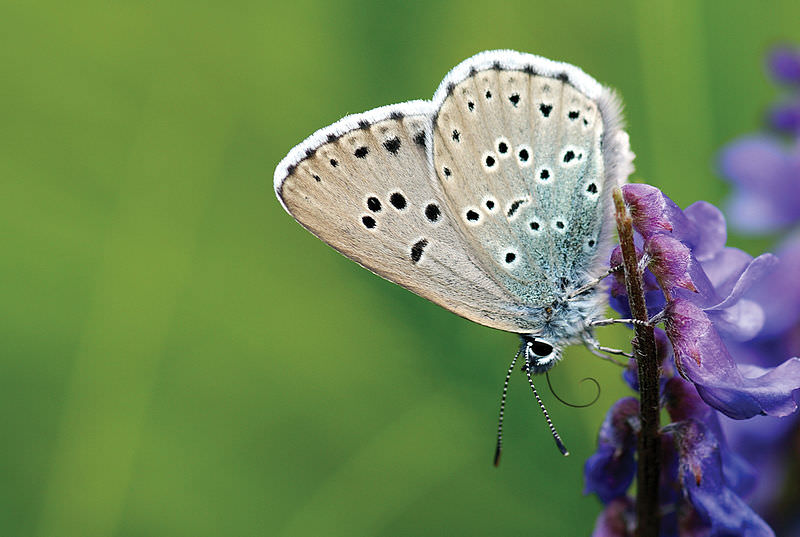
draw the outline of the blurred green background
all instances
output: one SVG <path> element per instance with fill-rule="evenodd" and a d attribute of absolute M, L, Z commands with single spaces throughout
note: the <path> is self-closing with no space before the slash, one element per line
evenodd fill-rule
<path fill-rule="evenodd" d="M 713 154 L 723 143 L 755 127 L 776 89 L 765 79 L 761 55 L 772 43 L 800 39 L 800 4 L 795 0 L 763 2 L 428 2 L 22 2 L 6 0 L 0 6 L 0 236 L 1 364 L 0 373 L 0 536 L 91 536 L 588 535 L 600 506 L 595 498 L 582 496 L 582 464 L 593 448 L 600 420 L 611 402 L 626 392 L 614 367 L 575 347 L 551 377 L 562 397 L 581 403 L 594 393 L 578 379 L 595 375 L 605 388 L 598 404 L 585 410 L 563 407 L 541 383 L 541 391 L 573 456 L 560 457 L 522 377 L 513 378 L 507 412 L 505 454 L 499 470 L 491 466 L 498 403 L 505 369 L 516 347 L 516 337 L 471 324 L 369 273 L 316 240 L 282 211 L 272 191 L 273 168 L 289 149 L 313 131 L 345 115 L 393 102 L 430 96 L 450 66 L 482 49 L 508 47 L 571 62 L 620 91 L 625 102 L 639 178 L 663 187 L 682 206 L 702 197 L 718 203 L 727 190 L 713 172 Z M 625 345 L 625 330 L 608 329 L 600 335 L 606 344 Z"/>

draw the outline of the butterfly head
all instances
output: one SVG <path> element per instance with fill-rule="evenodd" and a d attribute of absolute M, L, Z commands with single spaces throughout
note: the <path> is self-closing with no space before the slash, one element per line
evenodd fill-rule
<path fill-rule="evenodd" d="M 554 366 L 561 358 L 561 350 L 548 340 L 530 335 L 521 335 L 526 365 L 532 372 L 538 374 L 546 372 Z"/>

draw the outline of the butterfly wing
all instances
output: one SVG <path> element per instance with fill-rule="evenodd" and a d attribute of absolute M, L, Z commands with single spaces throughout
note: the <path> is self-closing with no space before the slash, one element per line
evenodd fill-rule
<path fill-rule="evenodd" d="M 538 306 L 550 304 L 567 289 L 581 287 L 608 256 L 607 242 L 611 232 L 611 187 L 624 181 L 632 169 L 626 134 L 619 129 L 619 108 L 612 94 L 576 67 L 506 50 L 479 54 L 456 67 L 444 81 L 433 102 L 441 101 L 433 122 L 433 166 L 446 203 L 486 271 L 521 303 Z"/>
<path fill-rule="evenodd" d="M 631 167 L 626 135 L 618 128 L 618 108 L 610 93 L 577 68 L 529 55 L 502 50 L 478 54 L 456 67 L 443 82 L 432 101 L 417 101 L 380 108 L 360 115 L 349 116 L 309 137 L 286 156 L 275 171 L 275 190 L 283 206 L 301 224 L 337 250 L 372 271 L 464 317 L 484 325 L 523 334 L 538 326 L 536 310 L 546 302 L 546 283 L 551 281 L 553 270 L 562 275 L 597 258 L 600 247 L 569 261 L 570 237 L 595 237 L 601 245 L 610 231 L 598 227 L 596 215 L 609 210 L 609 187 L 628 175 Z M 561 142 L 587 141 L 581 161 L 593 163 L 591 167 L 576 167 L 571 178 L 573 201 L 563 215 L 571 227 L 563 233 L 538 239 L 529 232 L 531 215 L 542 214 L 542 225 L 558 226 L 551 199 L 562 191 L 539 191 L 533 175 L 546 159 L 533 154 L 554 136 Z M 529 124 L 538 125 L 528 101 L 541 96 L 545 82 L 550 81 L 552 95 L 580 101 L 592 123 L 581 132 L 541 125 L 531 136 Z M 487 80 L 497 88 L 497 101 L 505 98 L 514 110 L 492 108 L 496 104 L 479 101 L 477 95 Z M 591 197 L 576 190 L 588 187 L 589 172 L 595 174 L 600 201 L 593 202 L 595 213 L 585 214 L 584 205 Z M 462 116 L 470 101 L 483 125 L 465 122 Z M 484 158 L 495 150 L 497 169 L 504 172 L 491 175 Z M 481 165 L 465 148 L 486 151 Z M 530 166 L 519 160 L 521 149 L 529 150 Z M 508 154 L 498 155 L 500 139 L 507 140 Z M 457 129 L 466 131 L 463 145 L 458 145 Z M 495 201 L 494 212 L 486 204 Z"/>
<path fill-rule="evenodd" d="M 364 114 L 347 117 L 313 135 L 290 152 L 275 171 L 275 191 L 286 210 L 307 229 L 345 255 L 372 271 L 462 316 L 482 324 L 507 331 L 517 331 L 520 312 L 512 296 L 489 277 L 474 261 L 464 238 L 445 212 L 440 191 L 430 168 L 427 148 L 430 137 L 431 102 L 417 101 L 373 110 Z"/>

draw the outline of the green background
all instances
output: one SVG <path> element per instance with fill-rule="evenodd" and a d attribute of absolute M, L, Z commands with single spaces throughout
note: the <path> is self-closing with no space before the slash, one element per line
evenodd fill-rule
<path fill-rule="evenodd" d="M 600 402 L 589 409 L 565 408 L 540 386 L 572 457 L 560 457 L 522 377 L 513 378 L 507 412 L 505 454 L 499 470 L 491 466 L 499 391 L 517 338 L 467 322 L 367 272 L 304 232 L 280 207 L 272 191 L 273 168 L 291 147 L 312 132 L 342 116 L 392 102 L 429 97 L 450 66 L 485 48 L 513 48 L 575 63 L 623 95 L 637 167 L 636 178 L 661 186 L 682 206 L 701 198 L 719 202 L 728 188 L 712 171 L 715 150 L 758 124 L 776 90 L 765 77 L 761 55 L 775 42 L 800 38 L 798 1 L 758 2 L 437 2 L 43 2 L 4 1 L 0 7 L 0 350 L 0 535 L 88 536 L 588 535 L 600 507 L 595 498 L 582 496 L 582 464 L 593 448 L 599 423 L 610 403 L 626 392 L 615 367 L 573 347 L 551 377 L 562 397 L 585 402 L 593 390 L 577 380 L 591 374 L 604 385 Z M 606 344 L 625 345 L 625 330 L 613 328 L 599 334 Z"/>

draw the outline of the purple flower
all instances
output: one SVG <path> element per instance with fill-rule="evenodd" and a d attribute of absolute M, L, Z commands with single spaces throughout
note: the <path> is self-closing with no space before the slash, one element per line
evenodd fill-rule
<path fill-rule="evenodd" d="M 720 173 L 735 185 L 734 193 L 729 205 L 728 213 L 732 215 L 734 225 L 744 231 L 752 233 L 761 233 L 783 228 L 800 222 L 800 142 L 792 146 L 787 146 L 779 140 L 762 135 L 743 138 L 729 145 L 722 151 L 719 161 Z"/>
<path fill-rule="evenodd" d="M 764 278 L 754 284 L 752 288 L 745 294 L 745 298 L 761 304 L 765 319 L 764 326 L 755 339 L 753 348 L 762 351 L 757 359 L 750 361 L 756 365 L 773 366 L 777 364 L 780 357 L 790 355 L 791 350 L 796 354 L 800 348 L 800 337 L 791 337 L 791 331 L 800 321 L 800 281 L 797 276 L 800 272 L 800 229 L 780 244 L 776 251 L 779 262 L 768 278 Z M 783 340 L 786 336 L 790 336 L 784 349 L 757 349 L 763 343 L 769 344 L 777 340 Z"/>
<path fill-rule="evenodd" d="M 645 239 L 654 234 L 674 231 L 673 223 L 678 222 L 680 228 L 687 228 L 685 217 L 680 209 L 672 200 L 665 196 L 655 187 L 645 184 L 627 184 L 622 187 L 623 198 L 630 212 L 634 227 Z"/>
<path fill-rule="evenodd" d="M 774 536 L 772 529 L 744 502 L 746 497 L 764 508 L 798 479 L 796 472 L 786 474 L 785 462 L 800 443 L 800 415 L 796 412 L 800 389 L 800 357 L 800 320 L 800 229 L 779 248 L 780 262 L 769 253 L 755 258 L 740 250 L 725 246 L 727 235 L 725 218 L 715 206 L 700 201 L 682 210 L 658 189 L 648 185 L 625 185 L 622 192 L 634 224 L 649 316 L 664 324 L 665 332 L 656 329 L 658 360 L 662 363 L 660 388 L 671 423 L 662 429 L 660 490 L 661 536 Z M 735 184 L 731 210 L 735 225 L 750 232 L 772 231 L 800 224 L 800 48 L 783 47 L 773 50 L 768 63 L 775 80 L 787 86 L 788 94 L 770 110 L 768 120 L 773 129 L 789 137 L 751 136 L 729 145 L 720 156 L 720 172 Z M 598 440 L 598 450 L 586 464 L 587 491 L 595 491 L 608 505 L 598 519 L 595 536 L 628 536 L 634 531 L 634 504 L 626 494 L 635 468 L 632 443 L 639 431 L 618 416 L 626 415 L 617 405 L 609 412 Z M 800 518 L 791 499 L 782 498 L 787 509 L 771 507 L 768 513 L 780 532 L 800 532 Z M 617 273 L 610 289 L 610 304 L 625 318 L 630 317 L 623 277 Z M 622 376 L 634 390 L 639 388 L 635 362 L 631 361 Z M 612 252 L 611 267 L 619 263 L 621 255 Z"/>
<path fill-rule="evenodd" d="M 718 412 L 706 404 L 699 396 L 692 384 L 678 377 L 672 377 L 666 383 L 663 391 L 665 408 L 673 422 L 693 420 L 703 423 L 716 438 L 719 445 L 725 484 L 740 496 L 746 496 L 754 489 L 756 482 L 756 471 L 748 462 L 728 447 L 720 421 Z"/>
<path fill-rule="evenodd" d="M 737 367 L 711 321 L 702 309 L 687 300 L 677 299 L 667 305 L 665 327 L 674 349 L 676 366 L 683 377 L 692 382 L 705 402 L 733 419 L 745 419 L 761 414 L 776 416 L 785 416 L 797 410 L 795 395 L 800 389 L 800 358 L 791 358 L 775 368 Z"/>
<path fill-rule="evenodd" d="M 772 367 L 780 363 L 783 357 L 796 353 L 800 347 L 800 288 L 796 276 L 800 271 L 800 231 L 793 234 L 778 247 L 777 252 L 780 262 L 770 277 L 755 284 L 744 297 L 763 304 L 765 319 L 764 327 L 754 340 L 738 343 L 728 342 L 728 349 L 745 363 L 763 367 Z M 751 464 L 757 468 L 760 478 L 750 501 L 760 509 L 768 510 L 771 504 L 776 501 L 787 482 L 798 479 L 795 475 L 785 473 L 787 461 L 797 457 L 791 447 L 800 433 L 800 416 L 796 414 L 785 418 L 758 418 L 746 423 L 725 419 L 721 423 L 730 444 Z"/>
<path fill-rule="evenodd" d="M 626 185 L 623 189 L 625 200 L 630 206 L 636 230 L 645 237 L 645 252 L 650 270 L 655 274 L 667 299 L 663 313 L 666 333 L 672 343 L 676 368 L 681 375 L 692 382 L 705 402 L 733 418 L 744 419 L 760 414 L 787 415 L 797 409 L 793 393 L 800 388 L 800 359 L 791 359 L 771 370 L 745 371 L 737 367 L 725 344 L 723 336 L 732 340 L 745 340 L 754 337 L 763 325 L 764 315 L 759 303 L 742 298 L 778 261 L 772 254 L 765 254 L 755 259 L 742 251 L 724 246 L 726 238 L 725 222 L 720 212 L 710 204 L 698 202 L 683 211 L 659 190 L 648 185 Z"/>
<path fill-rule="evenodd" d="M 796 135 L 800 134 L 800 98 L 791 99 L 772 105 L 767 115 L 767 120 L 771 127 L 777 131 L 792 135 Z"/>
<path fill-rule="evenodd" d="M 796 472 L 787 471 L 797 459 L 798 432 L 798 421 L 796 416 L 779 418 L 767 417 L 759 417 L 745 421 L 728 419 L 724 416 L 720 418 L 720 425 L 730 448 L 753 468 L 758 478 L 748 496 L 748 503 L 760 512 L 767 514 L 782 492 L 792 488 L 797 479 Z M 792 516 L 797 516 L 797 512 L 792 512 Z"/>
<path fill-rule="evenodd" d="M 674 438 L 679 460 L 679 480 L 684 496 L 693 509 L 693 516 L 682 521 L 682 534 L 696 535 L 723 536 L 740 535 L 750 537 L 767 537 L 774 536 L 774 532 L 745 502 L 734 490 L 729 487 L 723 475 L 720 447 L 716 437 L 703 423 L 691 419 L 670 424 L 669 432 Z"/>
<path fill-rule="evenodd" d="M 788 46 L 782 46 L 774 49 L 770 54 L 768 61 L 769 68 L 773 77 L 779 82 L 789 84 L 800 84 L 800 49 Z"/>
<path fill-rule="evenodd" d="M 591 537 L 633 537 L 635 526 L 635 517 L 633 501 L 627 497 L 620 497 L 611 501 L 601 513 L 598 518 Z"/>
<path fill-rule="evenodd" d="M 638 400 L 632 397 L 626 397 L 616 402 L 609 410 L 598 433 L 598 451 L 587 460 L 584 467 L 585 485 L 584 494 L 595 493 L 605 504 L 625 495 L 633 480 L 636 469 L 634 454 L 636 443 L 636 434 L 639 428 L 638 416 L 639 408 Z"/>
<path fill-rule="evenodd" d="M 783 46 L 771 52 L 768 63 L 772 75 L 777 82 L 787 85 L 788 93 L 770 109 L 767 121 L 769 127 L 790 137 L 784 138 L 757 134 L 738 140 L 724 149 L 720 157 L 721 172 L 735 187 L 730 205 L 735 217 L 732 223 L 746 232 L 763 232 L 795 226 L 794 233 L 783 240 L 777 251 L 780 263 L 770 276 L 757 282 L 744 295 L 744 300 L 756 302 L 763 308 L 764 320 L 762 331 L 748 341 L 733 341 L 725 336 L 727 348 L 740 362 L 758 367 L 749 369 L 743 365 L 739 369 L 748 377 L 756 376 L 766 369 L 778 366 L 788 356 L 797 356 L 800 349 L 800 287 L 796 276 L 800 271 L 800 194 L 797 189 L 800 184 L 800 48 Z M 749 501 L 764 511 L 780 534 L 800 535 L 800 517 L 796 509 L 796 498 L 790 493 L 787 501 L 786 491 L 796 488 L 788 485 L 800 479 L 795 462 L 798 455 L 796 446 L 800 445 L 800 415 L 781 418 L 761 417 L 744 422 L 721 418 L 721 424 L 731 446 L 758 470 L 759 481 Z"/>
<path fill-rule="evenodd" d="M 663 234 L 653 234 L 645 242 L 645 252 L 648 259 L 647 266 L 655 276 L 661 288 L 667 294 L 677 286 L 693 292 L 698 292 L 689 273 L 689 267 L 692 262 L 691 250 L 681 242 Z"/>

